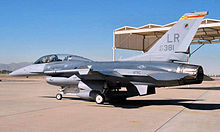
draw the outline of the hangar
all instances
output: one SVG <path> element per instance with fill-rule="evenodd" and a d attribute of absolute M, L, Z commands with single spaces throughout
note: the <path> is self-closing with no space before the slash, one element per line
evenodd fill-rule
<path fill-rule="evenodd" d="M 137 28 L 135 27 L 125 26 L 114 30 L 113 35 L 113 61 L 115 61 L 115 53 L 116 49 L 124 49 L 135 50 L 139 51 L 146 52 L 167 32 L 176 22 L 174 22 L 164 25 L 148 24 Z M 213 44 L 220 43 L 220 20 L 212 19 L 204 19 L 201 24 L 191 44 L 196 44 L 200 45 L 198 48 L 193 51 L 188 50 L 190 56 L 194 53 L 200 48 L 206 44 Z"/>

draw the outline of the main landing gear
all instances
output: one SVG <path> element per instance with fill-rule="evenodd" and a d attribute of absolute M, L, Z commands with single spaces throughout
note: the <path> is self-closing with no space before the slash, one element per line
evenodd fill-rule
<path fill-rule="evenodd" d="M 58 100 L 61 100 L 62 98 L 62 94 L 58 93 L 56 96 L 57 101 Z"/>
<path fill-rule="evenodd" d="M 105 96 L 102 94 L 97 94 L 95 98 L 96 103 L 99 104 L 103 104 L 105 100 Z"/>

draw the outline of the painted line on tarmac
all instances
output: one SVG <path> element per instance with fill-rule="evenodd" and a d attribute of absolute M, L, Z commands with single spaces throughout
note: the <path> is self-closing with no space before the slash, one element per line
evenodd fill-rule
<path fill-rule="evenodd" d="M 183 108 L 183 109 L 179 111 L 173 116 L 165 122 L 165 123 L 155 130 L 155 132 L 158 131 L 168 123 L 173 119 L 176 117 L 186 109 L 187 108 Z"/>
<path fill-rule="evenodd" d="M 129 121 L 129 123 L 141 123 L 141 121 Z"/>
<path fill-rule="evenodd" d="M 178 112 L 173 116 L 165 122 L 165 123 L 155 130 L 155 132 L 159 131 L 161 128 L 162 128 L 173 119 L 183 112 L 186 108 L 185 106 L 183 109 Z M 200 96 L 195 99 L 196 100 L 197 100 L 203 96 L 207 93 L 208 93 L 208 90 L 204 91 L 206 92 L 203 92 Z M 191 104 L 194 102 L 196 101 L 192 101 Z"/>

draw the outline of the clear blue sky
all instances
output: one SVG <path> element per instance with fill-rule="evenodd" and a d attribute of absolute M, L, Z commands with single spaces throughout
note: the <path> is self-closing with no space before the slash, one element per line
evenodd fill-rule
<path fill-rule="evenodd" d="M 0 3 L 0 63 L 22 62 L 26 61 L 30 62 L 35 60 L 41 56 L 46 54 L 57 53 L 65 53 L 76 54 L 96 60 L 112 60 L 112 34 L 114 29 L 124 26 L 129 26 L 138 27 L 150 23 L 163 25 L 178 20 L 185 12 L 202 11 L 209 11 L 209 15 L 205 18 L 220 19 L 220 11 L 219 7 L 220 3 L 218 0 L 186 0 L 182 1 L 178 0 L 128 0 L 84 0 L 79 1 L 69 0 L 54 0 L 50 1 L 42 0 L 1 0 Z M 207 46 L 207 45 L 193 55 L 191 59 L 191 63 L 199 64 L 203 65 L 206 73 L 220 73 L 220 58 L 220 45 Z M 137 53 L 118 50 L 118 57 L 123 57 L 135 54 Z"/>

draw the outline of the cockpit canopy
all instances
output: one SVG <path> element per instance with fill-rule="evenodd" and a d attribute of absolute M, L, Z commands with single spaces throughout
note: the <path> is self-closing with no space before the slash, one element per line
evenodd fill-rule
<path fill-rule="evenodd" d="M 71 61 L 75 60 L 82 61 L 91 61 L 91 60 L 86 58 L 74 55 L 66 54 L 50 54 L 52 55 L 47 55 L 40 58 L 36 61 L 33 63 L 36 64 L 48 63 L 52 62 L 65 61 Z"/>

